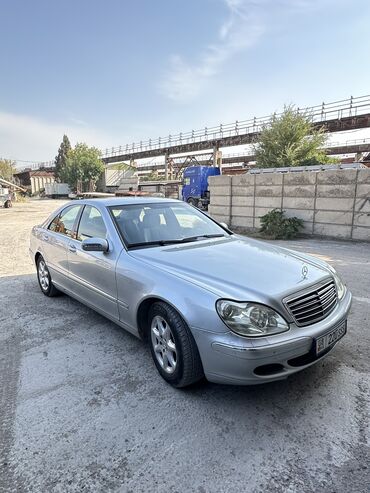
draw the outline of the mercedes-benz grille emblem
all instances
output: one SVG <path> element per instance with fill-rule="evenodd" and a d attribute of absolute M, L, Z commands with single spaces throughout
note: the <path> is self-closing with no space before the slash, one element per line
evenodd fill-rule
<path fill-rule="evenodd" d="M 308 269 L 307 265 L 303 265 L 302 268 L 302 275 L 303 279 L 306 279 L 308 275 Z"/>

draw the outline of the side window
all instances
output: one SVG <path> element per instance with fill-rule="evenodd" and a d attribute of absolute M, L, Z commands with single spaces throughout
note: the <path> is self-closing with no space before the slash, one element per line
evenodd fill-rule
<path fill-rule="evenodd" d="M 78 229 L 77 238 L 79 241 L 83 241 L 85 239 L 94 237 L 101 238 L 106 238 L 106 227 L 102 216 L 99 210 L 92 206 L 87 205 L 89 206 L 85 206 L 83 213 L 82 213 Z"/>
<path fill-rule="evenodd" d="M 58 214 L 49 225 L 48 229 L 52 231 L 56 231 L 58 227 L 60 214 Z"/>
<path fill-rule="evenodd" d="M 53 220 L 49 226 L 49 230 L 56 232 L 72 237 L 72 232 L 75 221 L 80 210 L 81 206 L 72 206 L 65 209 L 55 218 Z"/>

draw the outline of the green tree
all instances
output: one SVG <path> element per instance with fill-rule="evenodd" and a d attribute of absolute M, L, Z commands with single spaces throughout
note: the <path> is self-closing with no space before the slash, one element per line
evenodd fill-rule
<path fill-rule="evenodd" d="M 89 147 L 83 143 L 78 143 L 75 147 L 68 152 L 67 156 L 66 165 L 62 172 L 61 176 L 62 180 L 69 184 L 71 188 L 76 189 L 79 191 L 93 191 L 97 180 L 99 179 L 104 170 L 104 165 L 101 159 L 101 153 L 96 147 Z"/>
<path fill-rule="evenodd" d="M 15 164 L 14 161 L 13 161 L 6 159 L 1 159 L 0 157 L 0 178 L 3 178 L 4 180 L 11 181 L 14 173 L 16 172 Z"/>
<path fill-rule="evenodd" d="M 62 181 L 62 175 L 67 163 L 67 156 L 69 152 L 71 149 L 71 145 L 67 135 L 64 135 L 61 143 L 59 148 L 57 156 L 55 158 L 55 176 L 57 180 L 58 181 Z"/>
<path fill-rule="evenodd" d="M 269 167 L 273 168 L 277 167 L 302 166 L 335 162 L 336 160 L 328 157 L 323 149 L 327 141 L 327 135 L 323 129 L 316 129 L 313 125 L 309 113 L 300 113 L 291 105 L 285 107 L 282 115 L 278 117 L 273 116 L 268 124 L 264 126 L 257 143 L 255 144 L 256 166 L 265 168 Z"/>

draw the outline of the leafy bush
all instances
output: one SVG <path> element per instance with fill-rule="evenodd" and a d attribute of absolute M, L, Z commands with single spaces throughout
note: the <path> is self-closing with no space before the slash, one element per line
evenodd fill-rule
<path fill-rule="evenodd" d="M 296 217 L 290 217 L 292 218 L 285 217 L 285 211 L 278 209 L 274 209 L 261 217 L 261 227 L 260 232 L 265 236 L 274 239 L 291 239 L 296 237 L 300 232 L 303 227 L 303 221 Z"/>

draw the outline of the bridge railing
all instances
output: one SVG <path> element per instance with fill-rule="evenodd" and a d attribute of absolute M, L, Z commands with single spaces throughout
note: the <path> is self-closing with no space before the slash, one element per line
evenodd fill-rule
<path fill-rule="evenodd" d="M 24 161 L 21 161 L 17 162 L 16 160 L 16 168 L 17 172 L 21 172 L 25 170 L 33 170 L 46 169 L 55 167 L 55 162 L 53 161 L 41 162 L 29 162 L 29 164 L 24 164 Z"/>
<path fill-rule="evenodd" d="M 281 116 L 283 113 L 274 113 L 274 114 L 231 123 L 184 132 L 155 139 L 151 139 L 102 150 L 102 157 L 112 157 L 127 154 L 133 154 L 147 151 L 165 149 L 186 144 L 191 144 L 223 139 L 223 138 L 256 133 L 260 132 L 266 125 L 270 123 L 272 118 Z M 303 108 L 297 108 L 298 113 L 308 115 L 312 122 L 322 122 L 356 116 L 362 115 L 370 112 L 370 96 L 353 97 L 329 103 L 323 103 L 319 105 Z"/>

